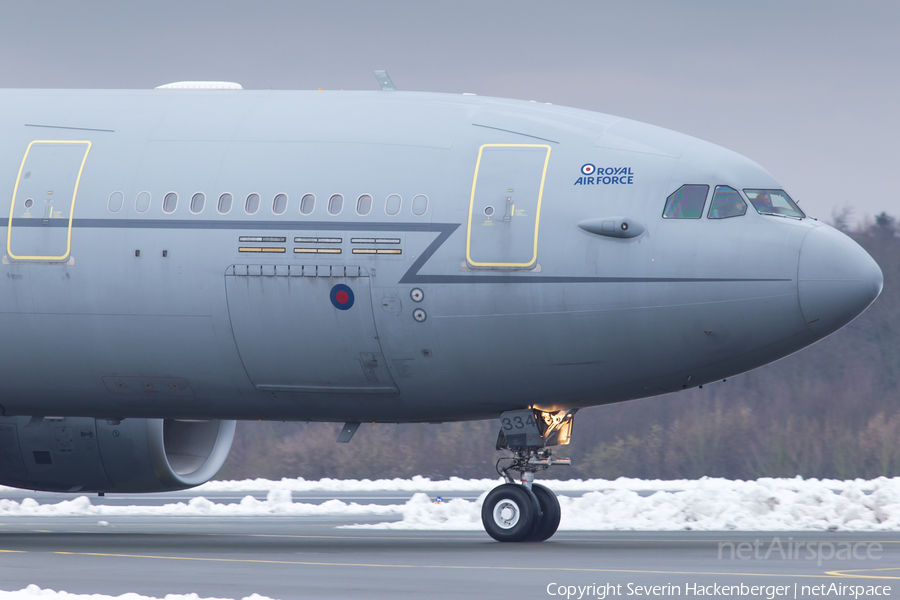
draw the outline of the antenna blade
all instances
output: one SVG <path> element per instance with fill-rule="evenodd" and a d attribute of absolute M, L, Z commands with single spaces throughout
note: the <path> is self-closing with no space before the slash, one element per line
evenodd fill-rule
<path fill-rule="evenodd" d="M 384 91 L 398 91 L 394 84 L 386 70 L 375 70 L 374 73 L 377 80 L 383 92 Z"/>

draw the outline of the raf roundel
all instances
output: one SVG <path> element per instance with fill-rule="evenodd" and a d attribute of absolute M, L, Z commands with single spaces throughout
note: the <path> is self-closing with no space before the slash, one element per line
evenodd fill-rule
<path fill-rule="evenodd" d="M 586 164 L 585 164 L 581 167 L 581 171 L 583 175 L 593 175 L 596 169 L 594 164 L 588 163 Z"/>
<path fill-rule="evenodd" d="M 337 284 L 331 289 L 330 298 L 333 305 L 340 310 L 348 310 L 354 305 L 354 294 L 351 288 L 343 284 Z"/>

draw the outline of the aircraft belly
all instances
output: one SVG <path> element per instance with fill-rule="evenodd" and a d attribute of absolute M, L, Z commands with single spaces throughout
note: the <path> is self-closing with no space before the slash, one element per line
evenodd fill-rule
<path fill-rule="evenodd" d="M 221 408 L 218 401 L 236 397 L 235 385 L 221 376 L 222 361 L 217 346 L 211 318 L 138 315 L 30 314 L 1 313 L 0 320 L 7 342 L 0 350 L 4 373 L 3 407 L 7 414 L 34 414 L 36 408 L 43 414 L 97 414 L 110 416 L 169 411 L 183 414 L 200 413 Z"/>
<path fill-rule="evenodd" d="M 447 312 L 434 314 L 435 333 L 443 352 L 451 359 L 447 369 L 460 375 L 458 393 L 500 409 L 532 404 L 597 404 L 680 389 L 689 373 L 693 379 L 726 377 L 752 368 L 741 361 L 754 362 L 754 352 L 803 334 L 803 322 L 797 306 L 796 282 L 766 282 L 573 283 L 556 285 L 556 292 L 527 291 L 520 286 L 503 286 L 502 294 L 486 288 L 480 300 L 471 286 L 454 294 L 450 286 L 445 287 Z M 543 306 L 522 307 L 525 298 L 543 297 Z M 657 377 L 663 378 L 649 387 L 645 382 Z M 505 308 L 497 296 L 509 299 Z M 528 288 L 551 285 L 535 283 Z"/>

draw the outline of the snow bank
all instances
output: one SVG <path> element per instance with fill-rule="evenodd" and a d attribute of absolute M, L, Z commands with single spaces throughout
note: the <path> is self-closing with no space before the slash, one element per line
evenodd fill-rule
<path fill-rule="evenodd" d="M 288 490 L 298 492 L 353 492 L 386 491 L 430 492 L 451 490 L 456 491 L 474 491 L 481 492 L 490 489 L 503 482 L 500 478 L 492 479 L 465 479 L 453 477 L 447 480 L 432 481 L 429 477 L 415 476 L 409 479 L 381 479 L 343 480 L 326 478 L 319 480 L 292 479 L 286 478 L 277 481 L 262 479 L 253 479 L 233 481 L 211 481 L 194 489 L 200 492 L 237 492 L 267 490 Z"/>
<path fill-rule="evenodd" d="M 432 480 L 426 477 L 416 476 L 409 479 L 347 480 L 330 479 L 308 480 L 301 478 L 284 478 L 279 480 L 254 479 L 231 481 L 211 481 L 194 489 L 199 492 L 236 492 L 268 490 L 289 490 L 297 492 L 355 492 L 388 491 L 429 492 L 463 491 L 484 492 L 504 482 L 498 477 L 494 479 L 464 479 L 455 477 L 445 480 Z M 697 480 L 648 480 L 629 478 L 620 478 L 615 480 L 595 479 L 552 480 L 540 479 L 541 483 L 557 492 L 574 491 L 600 491 L 619 490 L 642 491 L 683 491 L 695 489 L 710 481 L 732 481 L 728 480 L 704 478 Z M 870 480 L 805 480 L 799 477 L 788 479 L 765 478 L 758 480 L 770 487 L 789 490 L 798 490 L 813 482 L 838 490 L 850 484 L 858 486 L 862 491 L 873 491 L 885 478 Z"/>
<path fill-rule="evenodd" d="M 844 481 L 794 478 L 745 481 L 707 478 L 665 482 L 623 479 L 614 481 L 542 482 L 555 491 L 595 489 L 579 497 L 559 495 L 562 512 L 561 530 L 744 530 L 755 531 L 812 530 L 900 530 L 900 478 Z M 400 517 L 393 522 L 347 526 L 356 528 L 442 530 L 481 530 L 480 508 L 487 491 L 499 482 L 491 480 L 453 480 L 433 482 L 423 478 L 408 480 L 354 481 L 323 481 L 285 480 L 273 483 L 264 502 L 247 495 L 238 503 L 217 503 L 200 496 L 189 501 L 157 506 L 125 506 L 93 505 L 87 495 L 54 504 L 41 504 L 31 498 L 22 501 L 0 500 L 0 517 L 33 516 L 99 516 L 205 516 L 234 517 L 296 516 L 305 517 Z M 340 492 L 350 490 L 369 489 L 418 490 L 406 504 L 377 505 L 329 500 L 320 504 L 293 502 L 291 486 L 308 485 L 319 491 Z M 455 498 L 437 505 L 422 489 L 482 491 L 477 501 Z M 255 480 L 253 485 L 262 486 L 265 480 Z M 109 526 L 109 521 L 98 521 L 101 526 Z"/>
<path fill-rule="evenodd" d="M 127 506 L 93 505 L 89 497 L 83 496 L 53 504 L 42 504 L 28 497 L 20 503 L 7 499 L 0 500 L 0 517 L 30 516 L 53 517 L 80 516 L 189 516 L 256 517 L 273 515 L 322 517 L 339 516 L 391 515 L 400 513 L 402 505 L 384 505 L 348 503 L 337 500 L 329 500 L 320 504 L 294 503 L 290 490 L 271 490 L 264 502 L 247 495 L 238 503 L 215 503 L 201 496 L 192 499 L 187 503 L 180 502 L 158 506 Z M 100 521 L 101 526 L 108 526 L 108 522 Z"/>
<path fill-rule="evenodd" d="M 118 596 L 113 596 L 98 594 L 75 594 L 62 591 L 57 592 L 50 589 L 43 589 L 33 584 L 24 589 L 16 591 L 0 591 L 0 600 L 38 600 L 36 599 L 46 600 L 158 600 L 154 598 L 133 593 L 128 593 Z M 196 594 L 179 595 L 175 594 L 169 594 L 162 600 L 227 600 L 215 598 L 202 599 Z M 242 600 L 273 600 L 267 597 L 254 594 Z"/>
<path fill-rule="evenodd" d="M 562 514 L 560 530 L 735 530 L 752 531 L 817 530 L 900 530 L 900 479 L 881 478 L 870 482 L 766 479 L 745 482 L 720 479 L 704 479 L 692 482 L 688 489 L 680 491 L 658 491 L 645 497 L 629 489 L 612 488 L 602 492 L 589 492 L 580 497 L 559 496 Z M 427 530 L 481 530 L 480 509 L 486 493 L 473 503 L 459 498 L 443 504 L 433 504 L 425 494 L 417 494 L 401 508 L 402 521 L 348 526 L 353 528 Z"/>

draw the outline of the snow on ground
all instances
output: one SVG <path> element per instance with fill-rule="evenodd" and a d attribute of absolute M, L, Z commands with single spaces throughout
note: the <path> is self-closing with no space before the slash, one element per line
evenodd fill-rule
<path fill-rule="evenodd" d="M 799 479 L 764 479 L 746 481 L 706 478 L 697 480 L 653 481 L 631 479 L 542 482 L 559 494 L 562 513 L 560 530 L 900 530 L 900 478 L 850 481 Z M 201 496 L 188 501 L 160 506 L 125 506 L 93 505 L 87 495 L 54 504 L 41 504 L 31 498 L 22 501 L 0 500 L 0 517 L 33 516 L 244 516 L 395 517 L 392 521 L 346 527 L 388 529 L 453 530 L 481 530 L 480 511 L 486 492 L 500 482 L 492 480 L 462 480 L 432 481 L 423 477 L 409 480 L 333 480 L 307 481 L 300 479 L 272 481 L 213 482 L 197 488 L 197 492 L 269 490 L 264 502 L 247 495 L 238 503 L 215 503 Z M 342 492 L 377 490 L 415 492 L 405 504 L 380 505 L 330 500 L 320 504 L 293 502 L 292 491 Z M 425 492 L 444 491 L 481 491 L 476 501 L 457 498 L 438 504 Z M 566 495 L 565 491 L 589 491 L 580 496 Z"/>
<path fill-rule="evenodd" d="M 432 481 L 429 477 L 415 476 L 409 479 L 381 479 L 343 480 L 326 478 L 319 480 L 307 480 L 303 478 L 290 479 L 286 478 L 279 480 L 254 479 L 231 481 L 211 481 L 194 489 L 199 492 L 236 492 L 266 490 L 288 490 L 298 492 L 348 492 L 393 491 L 428 492 L 452 490 L 457 491 L 474 491 L 481 492 L 490 489 L 503 482 L 500 478 L 492 479 L 465 479 L 453 477 L 447 480 Z M 553 482 L 553 484 L 569 482 Z"/>
<path fill-rule="evenodd" d="M 387 505 L 348 503 L 337 500 L 329 500 L 320 504 L 292 502 L 292 493 L 288 490 L 271 490 L 263 502 L 251 496 L 246 496 L 238 503 L 215 503 L 201 496 L 193 498 L 187 503 L 181 502 L 156 506 L 138 505 L 125 506 L 105 505 L 94 505 L 87 495 L 53 504 L 41 504 L 29 497 L 20 502 L 4 499 L 0 500 L 0 517 L 30 516 L 53 517 L 80 516 L 151 516 L 184 517 L 212 516 L 221 517 L 251 517 L 277 515 L 284 516 L 338 516 L 399 515 L 403 505 Z"/>
<path fill-rule="evenodd" d="M 832 530 L 900 530 L 900 479 L 881 478 L 867 482 L 844 482 L 809 480 L 781 480 L 733 481 L 721 479 L 704 479 L 693 482 L 682 491 L 657 491 L 644 497 L 632 490 L 613 487 L 604 491 L 591 491 L 579 497 L 559 495 L 562 516 L 559 530 L 734 530 L 757 531 Z M 402 520 L 395 522 L 349 526 L 370 529 L 481 530 L 480 509 L 485 493 L 475 503 L 458 498 L 442 504 L 435 504 L 424 494 L 417 494 L 401 508 Z"/>
<path fill-rule="evenodd" d="M 347 480 L 330 479 L 308 480 L 302 478 L 274 480 L 254 479 L 227 481 L 211 481 L 194 489 L 199 492 L 237 492 L 281 489 L 299 492 L 330 491 L 349 492 L 389 491 L 438 492 L 450 490 L 486 492 L 504 481 L 498 477 L 494 479 L 465 479 L 454 477 L 444 480 L 432 480 L 426 477 L 415 476 L 409 479 Z M 605 491 L 615 489 L 638 491 L 678 491 L 694 489 L 710 479 L 688 480 L 648 480 L 629 478 L 621 478 L 614 480 L 597 479 L 549 480 L 537 480 L 557 492 L 574 491 Z M 818 482 L 832 489 L 841 489 L 849 483 L 857 484 L 862 491 L 872 491 L 884 478 L 869 480 L 805 480 L 799 477 L 789 479 L 766 478 L 758 480 L 772 487 L 794 490 L 811 482 Z"/>
<path fill-rule="evenodd" d="M 114 600 L 158 600 L 154 598 L 133 593 L 128 593 L 118 596 L 113 596 L 98 594 L 76 594 L 63 591 L 58 592 L 50 589 L 43 589 L 33 584 L 24 589 L 16 591 L 0 591 L 0 600 Z M 176 594 L 169 594 L 162 600 L 227 600 L 215 598 L 201 599 L 197 594 L 180 595 Z M 267 597 L 254 594 L 242 600 L 272 600 Z"/>

